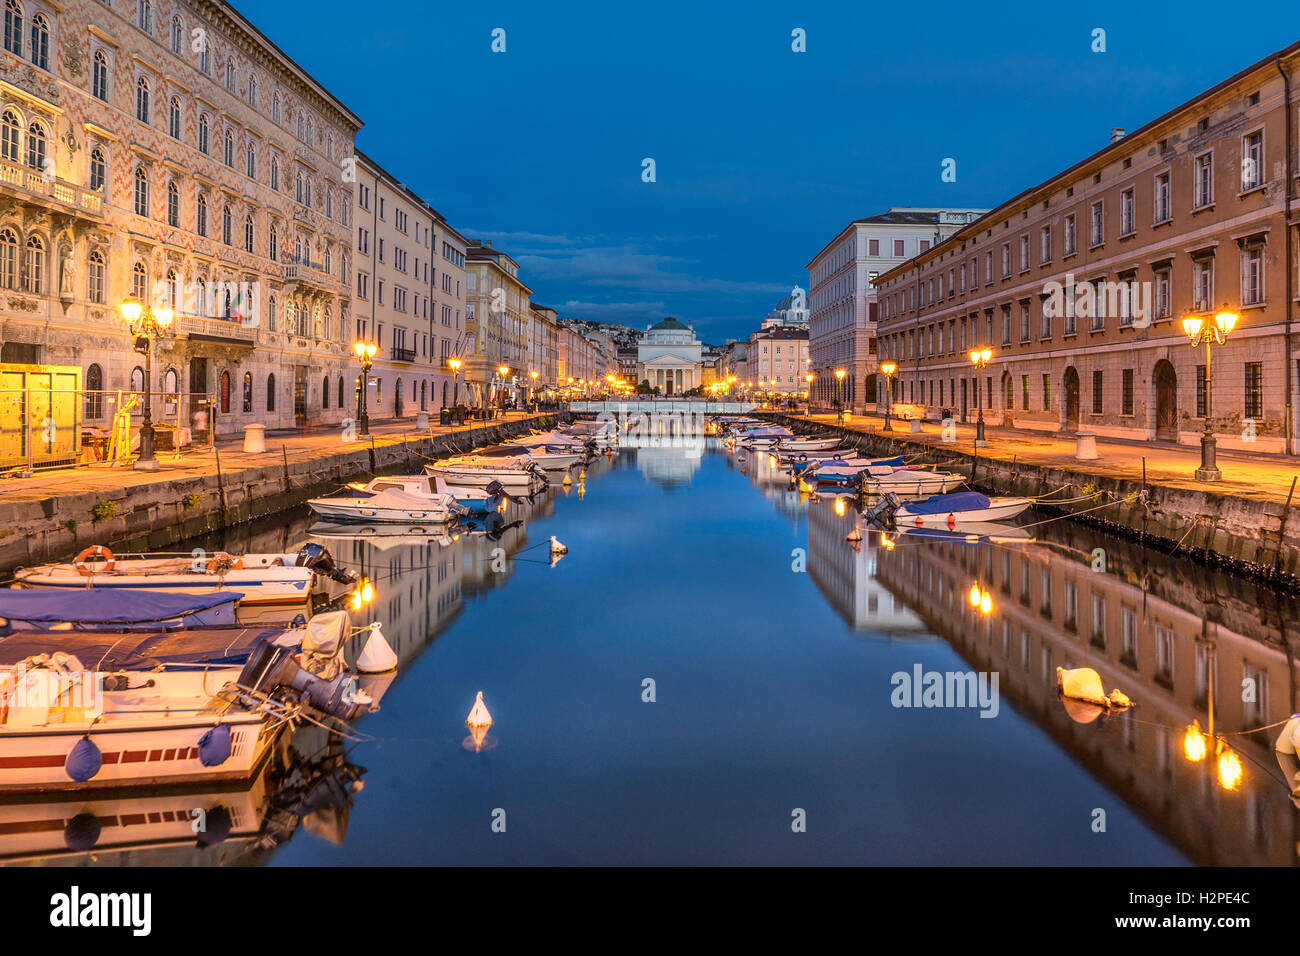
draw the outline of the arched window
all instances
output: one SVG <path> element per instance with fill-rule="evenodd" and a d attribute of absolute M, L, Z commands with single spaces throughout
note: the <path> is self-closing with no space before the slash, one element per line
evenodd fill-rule
<path fill-rule="evenodd" d="M 269 248 L 268 252 L 269 258 L 273 261 L 278 261 L 278 230 L 276 224 L 272 223 L 270 227 L 269 238 Z"/>
<path fill-rule="evenodd" d="M 4 36 L 4 48 L 8 51 L 19 56 L 22 54 L 23 30 L 23 11 L 21 5 L 15 0 L 6 0 L 5 5 Z"/>
<path fill-rule="evenodd" d="M 163 398 L 165 405 L 165 414 L 172 416 L 176 414 L 179 397 L 179 377 L 175 368 L 168 368 L 164 375 L 163 382 Z"/>
<path fill-rule="evenodd" d="M 165 290 L 166 300 L 166 305 L 174 311 L 179 310 L 179 289 L 180 285 L 178 275 L 175 269 L 168 269 L 166 276 L 166 286 Z"/>
<path fill-rule="evenodd" d="M 205 195 L 200 194 L 197 199 L 196 222 L 196 230 L 200 236 L 208 236 L 208 203 Z"/>
<path fill-rule="evenodd" d="M 222 242 L 227 245 L 232 245 L 232 216 L 229 204 L 222 209 Z"/>
<path fill-rule="evenodd" d="M 143 167 L 137 167 L 134 178 L 134 210 L 137 215 L 147 217 L 149 213 L 149 183 L 147 174 Z"/>
<path fill-rule="evenodd" d="M 138 28 L 147 33 L 152 34 L 153 26 L 153 13 L 151 0 L 137 0 Z"/>
<path fill-rule="evenodd" d="M 226 77 L 225 81 L 226 87 L 230 92 L 234 92 L 236 87 L 236 77 L 235 60 L 233 55 L 228 55 L 226 63 Z"/>
<path fill-rule="evenodd" d="M 219 404 L 220 413 L 227 414 L 230 412 L 231 384 L 230 376 L 228 371 L 223 371 L 220 377 Z"/>
<path fill-rule="evenodd" d="M 132 271 L 132 287 L 131 291 L 132 297 L 144 303 L 147 292 L 147 273 L 145 265 L 141 262 L 137 261 L 134 265 Z"/>
<path fill-rule="evenodd" d="M 256 178 L 256 151 L 253 143 L 250 141 L 246 146 L 246 175 L 250 178 Z"/>
<path fill-rule="evenodd" d="M 309 207 L 312 205 L 312 181 L 310 177 L 306 177 L 304 180 L 304 195 L 303 204 Z"/>
<path fill-rule="evenodd" d="M 305 120 L 305 114 L 300 108 L 297 112 L 296 136 L 301 140 L 305 140 L 305 131 L 306 127 Z"/>
<path fill-rule="evenodd" d="M 20 152 L 21 134 L 18 117 L 12 110 L 6 110 L 0 120 L 0 158 L 15 163 L 20 162 Z"/>
<path fill-rule="evenodd" d="M 103 375 L 101 367 L 97 364 L 92 364 L 87 368 L 85 377 L 84 418 L 88 420 L 97 420 L 103 417 Z"/>
<path fill-rule="evenodd" d="M 179 220 L 180 216 L 179 207 L 179 187 L 175 181 L 168 182 L 167 193 L 167 220 L 169 225 L 175 228 L 179 228 Z"/>
<path fill-rule="evenodd" d="M 39 236 L 32 235 L 26 243 L 23 281 L 24 291 L 34 294 L 43 294 L 45 290 L 44 276 L 45 272 L 45 249 L 43 241 Z"/>
<path fill-rule="evenodd" d="M 301 237 L 295 237 L 294 248 L 294 262 L 301 264 L 303 261 L 303 249 Z"/>
<path fill-rule="evenodd" d="M 226 165 L 233 168 L 234 142 L 233 132 L 228 128 L 224 135 L 224 148 L 223 159 Z"/>
<path fill-rule="evenodd" d="M 254 252 L 255 244 L 255 233 L 253 216 L 249 214 L 245 218 L 244 237 L 244 245 L 245 251 L 250 253 Z"/>
<path fill-rule="evenodd" d="M 210 134 L 210 124 L 207 114 L 201 114 L 199 119 L 198 130 L 198 149 L 205 154 L 209 154 Z"/>
<path fill-rule="evenodd" d="M 172 96 L 169 101 L 168 118 L 168 133 L 172 138 L 180 140 L 181 135 L 181 105 L 178 97 Z"/>
<path fill-rule="evenodd" d="M 184 51 L 184 29 L 183 24 L 179 15 L 173 15 L 171 22 L 171 26 L 170 41 L 172 52 L 178 55 L 182 55 Z"/>
<path fill-rule="evenodd" d="M 32 20 L 30 35 L 30 60 L 36 66 L 45 70 L 49 69 L 48 59 L 49 47 L 49 22 L 43 14 L 37 14 Z"/>
<path fill-rule="evenodd" d="M 273 92 L 272 101 L 272 121 L 278 125 L 281 121 L 281 100 L 278 90 Z"/>
<path fill-rule="evenodd" d="M 251 413 L 253 409 L 253 386 L 251 372 L 245 372 L 243 378 L 243 390 L 242 409 L 244 413 Z"/>
<path fill-rule="evenodd" d="M 211 75 L 211 63 L 208 43 L 204 42 L 201 46 L 199 52 L 199 67 L 202 72 L 207 75 Z"/>
<path fill-rule="evenodd" d="M 257 105 L 257 77 L 255 73 L 251 72 L 249 74 L 247 88 L 247 102 L 255 109 Z"/>
<path fill-rule="evenodd" d="M 267 377 L 266 390 L 266 412 L 274 412 L 276 405 L 276 381 L 274 373 L 270 373 Z"/>
<path fill-rule="evenodd" d="M 209 314 L 208 309 L 207 288 L 206 279 L 201 276 L 197 278 L 195 286 L 195 303 L 197 314 L 201 316 L 206 316 Z"/>
<path fill-rule="evenodd" d="M 295 198 L 297 202 L 302 203 L 304 191 L 304 178 L 301 170 L 295 171 Z"/>
<path fill-rule="evenodd" d="M 330 338 L 330 331 L 332 324 L 332 313 L 330 308 L 326 306 L 323 311 L 321 338 L 327 340 Z"/>
<path fill-rule="evenodd" d="M 6 228 L 0 231 L 0 287 L 11 289 L 17 289 L 17 237 L 13 230 Z"/>
<path fill-rule="evenodd" d="M 101 148 L 97 147 L 91 151 L 90 156 L 89 185 L 92 190 L 102 190 L 106 179 L 106 166 L 104 154 Z"/>
<path fill-rule="evenodd" d="M 137 79 L 136 90 L 136 116 L 139 121 L 147 124 L 150 120 L 150 107 L 149 103 L 150 89 L 148 78 L 143 76 Z"/>
<path fill-rule="evenodd" d="M 326 217 L 332 219 L 333 217 L 333 187 L 327 187 L 325 194 L 325 213 Z"/>
<path fill-rule="evenodd" d="M 343 376 L 340 376 L 338 380 L 337 391 L 337 403 L 339 408 L 341 409 L 345 408 L 345 380 Z"/>
<path fill-rule="evenodd" d="M 326 375 L 322 385 L 322 409 L 328 409 L 330 400 L 329 396 L 330 386 L 330 381 L 328 375 Z"/>
<path fill-rule="evenodd" d="M 422 381 L 420 388 L 420 409 L 423 411 L 427 410 L 427 403 L 428 381 Z"/>
<path fill-rule="evenodd" d="M 268 305 L 268 331 L 272 332 L 276 332 L 278 327 L 277 312 L 277 297 L 273 294 L 269 296 Z"/>
<path fill-rule="evenodd" d="M 108 98 L 108 74 L 107 57 L 103 50 L 97 50 L 94 55 L 92 67 L 92 95 L 106 102 Z"/>
<path fill-rule="evenodd" d="M 270 166 L 270 180 L 269 184 L 272 189 L 278 190 L 280 186 L 279 163 L 276 155 L 272 152 Z"/>
<path fill-rule="evenodd" d="M 224 292 L 224 298 L 222 316 L 225 320 L 230 320 L 233 316 L 232 297 L 228 282 L 227 287 Z"/>
<path fill-rule="evenodd" d="M 137 394 L 143 392 L 145 379 L 143 367 L 137 366 L 132 369 L 130 380 L 130 389 Z"/>
<path fill-rule="evenodd" d="M 96 250 L 91 252 L 88 257 L 87 280 L 87 297 L 89 301 L 101 304 L 105 302 L 105 261 L 102 253 Z"/>
<path fill-rule="evenodd" d="M 46 157 L 47 143 L 45 131 L 40 124 L 34 122 L 29 127 L 27 145 L 27 165 L 34 170 L 43 171 Z"/>

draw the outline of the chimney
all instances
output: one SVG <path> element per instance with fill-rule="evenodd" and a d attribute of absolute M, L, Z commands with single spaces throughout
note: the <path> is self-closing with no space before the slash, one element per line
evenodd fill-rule
<path fill-rule="evenodd" d="M 1117 128 L 1112 128 L 1110 135 L 1110 143 L 1114 143 L 1123 138 L 1127 134 L 1124 128 L 1115 127 Z"/>
<path fill-rule="evenodd" d="M 492 248 L 492 240 L 486 239 L 484 242 L 484 246 L 489 249 Z M 1122 131 L 1120 131 L 1120 132 L 1122 136 Z"/>

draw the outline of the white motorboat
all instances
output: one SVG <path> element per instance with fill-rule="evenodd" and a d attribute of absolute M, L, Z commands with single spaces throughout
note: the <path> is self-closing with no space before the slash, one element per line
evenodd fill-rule
<path fill-rule="evenodd" d="M 324 518 L 339 520 L 353 520 L 365 522 L 450 522 L 469 511 L 449 495 L 410 490 L 390 481 L 387 487 L 363 497 L 355 496 L 311 499 L 308 503 L 312 510 Z"/>
<path fill-rule="evenodd" d="M 356 583 L 356 575 L 337 567 L 328 551 L 317 544 L 308 544 L 296 554 L 284 553 L 230 555 L 221 551 L 210 554 L 128 554 L 116 556 L 103 545 L 85 548 L 74 561 L 16 570 L 14 587 L 30 588 L 163 590 L 183 594 L 206 594 L 218 591 L 241 592 L 243 605 L 300 604 L 308 602 L 313 591 L 334 592 L 330 582 L 348 587 Z"/>
<path fill-rule="evenodd" d="M 838 447 L 842 439 L 834 437 L 822 439 L 794 439 L 781 441 L 777 443 L 778 454 L 820 451 L 834 449 Z"/>
<path fill-rule="evenodd" d="M 508 492 L 514 495 L 529 495 L 547 486 L 549 482 L 543 469 L 525 453 L 511 456 L 500 455 L 494 456 L 470 455 L 451 457 L 426 466 L 425 473 L 431 476 L 443 478 L 452 485 L 486 487 L 496 480 Z"/>
<path fill-rule="evenodd" d="M 357 482 L 349 483 L 347 487 L 357 498 L 367 498 L 388 490 L 397 490 L 420 496 L 434 497 L 448 495 L 470 513 L 482 513 L 498 510 L 501 503 L 507 496 L 499 483 L 481 487 L 452 486 L 441 477 L 421 475 L 387 476 L 376 478 L 364 483 Z M 420 519 L 427 523 L 433 523 L 439 519 Z"/>
<path fill-rule="evenodd" d="M 302 626 L 50 631 L 18 631 L 0 639 L 0 792 L 157 785 L 248 778 L 256 771 L 294 707 L 308 707 L 322 715 L 350 719 L 369 711 L 370 700 L 359 691 L 342 658 L 351 627 L 347 612 L 321 613 Z"/>
<path fill-rule="evenodd" d="M 864 494 L 883 494 L 890 491 L 899 495 L 920 496 L 944 493 L 960 487 L 965 481 L 965 477 L 957 473 L 932 471 L 921 468 L 882 466 L 869 466 L 858 475 L 858 486 Z"/>
<path fill-rule="evenodd" d="M 1031 506 L 1032 500 L 1019 497 L 989 497 L 978 492 L 969 491 L 947 494 L 938 494 L 922 500 L 903 503 L 894 510 L 894 521 L 898 526 L 909 525 L 920 527 L 945 527 L 951 530 L 970 522 L 984 523 L 1004 521 L 1017 516 Z"/>

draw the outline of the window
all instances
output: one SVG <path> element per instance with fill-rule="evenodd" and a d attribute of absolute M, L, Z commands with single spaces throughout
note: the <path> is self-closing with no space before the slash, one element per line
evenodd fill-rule
<path fill-rule="evenodd" d="M 49 70 L 48 58 L 49 48 L 49 24 L 44 14 L 37 14 L 32 20 L 30 35 L 30 59 L 34 65 L 44 70 Z"/>
<path fill-rule="evenodd" d="M 178 273 L 173 269 L 168 269 L 165 282 L 165 289 L 166 305 L 175 312 L 180 309 L 180 283 Z"/>
<path fill-rule="evenodd" d="M 1051 378 L 1050 373 L 1043 373 L 1042 378 L 1043 404 L 1043 411 L 1051 411 Z"/>
<path fill-rule="evenodd" d="M 1195 376 L 1195 391 L 1196 417 L 1201 418 L 1206 417 L 1207 403 L 1206 370 L 1205 365 L 1197 365 Z"/>
<path fill-rule="evenodd" d="M 23 280 L 23 291 L 34 294 L 43 294 L 45 290 L 44 284 L 45 262 L 45 248 L 42 239 L 38 236 L 31 236 L 26 243 L 25 254 L 25 266 Z"/>
<path fill-rule="evenodd" d="M 84 418 L 91 420 L 103 418 L 103 376 L 101 367 L 97 364 L 92 364 L 87 368 L 85 379 Z"/>
<path fill-rule="evenodd" d="M 1104 240 L 1104 205 L 1102 200 L 1092 203 L 1090 217 L 1090 245 L 1094 246 L 1102 244 Z"/>
<path fill-rule="evenodd" d="M 880 255 L 880 243 L 879 239 L 868 239 L 868 256 L 876 257 Z"/>
<path fill-rule="evenodd" d="M 254 252 L 255 246 L 255 230 L 253 216 L 249 214 L 245 218 L 244 237 L 244 247 L 245 251 L 250 253 Z"/>
<path fill-rule="evenodd" d="M 274 261 L 278 261 L 278 230 L 276 224 L 272 223 L 269 234 L 269 247 L 268 256 Z"/>
<path fill-rule="evenodd" d="M 184 28 L 181 19 L 178 15 L 174 15 L 171 20 L 170 43 L 172 52 L 178 55 L 182 55 L 184 51 Z"/>
<path fill-rule="evenodd" d="M 1001 272 L 1004 279 L 1009 277 L 1011 269 L 1010 264 L 1011 261 L 1010 246 L 1009 242 L 1002 245 L 1001 254 Z"/>
<path fill-rule="evenodd" d="M 227 128 L 224 134 L 223 161 L 228 167 L 233 168 L 234 145 L 233 132 Z"/>
<path fill-rule="evenodd" d="M 1030 383 L 1028 375 L 1022 375 L 1022 409 L 1026 411 L 1030 410 Z"/>
<path fill-rule="evenodd" d="M 21 137 L 19 124 L 16 114 L 12 111 L 5 111 L 0 122 L 0 157 L 8 161 L 15 163 L 19 162 Z"/>
<path fill-rule="evenodd" d="M 149 183 L 147 174 L 143 167 L 137 167 L 134 178 L 134 210 L 136 215 L 148 217 L 149 212 Z"/>
<path fill-rule="evenodd" d="M 1200 311 L 1210 310 L 1214 292 L 1214 261 L 1212 257 L 1203 257 L 1195 262 L 1193 269 L 1193 279 L 1194 309 Z"/>
<path fill-rule="evenodd" d="M 1103 372 L 1100 370 L 1094 370 L 1092 374 L 1092 414 L 1100 416 L 1103 412 Z"/>
<path fill-rule="evenodd" d="M 1134 190 L 1130 188 L 1121 193 L 1121 212 L 1120 235 L 1128 235 L 1135 232 L 1135 209 Z"/>
<path fill-rule="evenodd" d="M 1064 219 L 1064 255 L 1067 256 L 1075 254 L 1077 250 L 1077 243 L 1076 216 L 1071 214 Z"/>
<path fill-rule="evenodd" d="M 47 145 L 45 131 L 39 123 L 32 123 L 29 128 L 27 142 L 27 165 L 34 170 L 44 171 Z"/>
<path fill-rule="evenodd" d="M 242 402 L 242 409 L 244 413 L 251 413 L 253 409 L 253 388 L 251 372 L 245 372 L 243 377 Z"/>
<path fill-rule="evenodd" d="M 275 153 L 271 153 L 269 184 L 272 189 L 278 190 L 280 186 L 279 162 L 278 157 Z"/>
<path fill-rule="evenodd" d="M 267 378 L 266 387 L 266 409 L 269 413 L 275 411 L 276 403 L 276 381 L 274 373 L 270 373 Z"/>
<path fill-rule="evenodd" d="M 1053 333 L 1052 326 L 1052 319 L 1053 321 L 1051 298 L 1044 295 L 1041 301 L 1041 319 L 1040 338 L 1047 339 L 1051 337 Z"/>
<path fill-rule="evenodd" d="M 1241 190 L 1246 191 L 1260 187 L 1263 183 L 1263 133 L 1260 131 L 1247 135 L 1243 139 L 1241 181 Z"/>
<path fill-rule="evenodd" d="M 96 50 L 92 61 L 92 95 L 102 101 L 108 101 L 108 71 L 106 54 L 101 50 Z"/>
<path fill-rule="evenodd" d="M 175 227 L 179 227 L 179 188 L 175 181 L 168 182 L 167 193 L 167 221 L 169 226 Z"/>
<path fill-rule="evenodd" d="M 149 82 L 146 77 L 142 76 L 137 79 L 136 90 L 136 117 L 140 122 L 149 123 L 150 108 L 149 99 L 150 91 Z"/>
<path fill-rule="evenodd" d="M 278 324 L 277 319 L 277 300 L 275 295 L 270 295 L 268 303 L 268 331 L 273 332 L 277 331 Z"/>
<path fill-rule="evenodd" d="M 142 302 L 146 301 L 147 289 L 147 274 L 145 266 L 142 262 L 137 261 L 133 266 L 132 273 L 131 293 L 133 297 Z"/>
<path fill-rule="evenodd" d="M 1154 283 L 1152 307 L 1155 319 L 1169 318 L 1171 313 L 1170 294 L 1171 286 L 1170 269 L 1162 268 L 1154 271 Z"/>
<path fill-rule="evenodd" d="M 256 149 L 251 141 L 246 146 L 246 175 L 250 178 L 256 178 Z"/>
<path fill-rule="evenodd" d="M 1167 171 L 1156 176 L 1154 194 L 1154 223 L 1162 223 L 1168 221 L 1171 217 L 1170 194 L 1170 175 Z"/>
<path fill-rule="evenodd" d="M 1030 239 L 1028 235 L 1025 235 L 1020 238 L 1019 260 L 1021 272 L 1027 271 L 1030 267 Z"/>
<path fill-rule="evenodd" d="M 897 239 L 893 241 L 894 253 L 894 257 L 899 258 L 903 258 L 905 255 L 905 244 L 903 239 Z"/>
<path fill-rule="evenodd" d="M 229 372 L 223 371 L 220 376 L 219 403 L 220 412 L 227 415 L 230 411 L 230 398 L 231 382 Z"/>
<path fill-rule="evenodd" d="M 1203 208 L 1213 203 L 1213 185 L 1212 181 L 1213 169 L 1213 160 L 1212 153 L 1206 153 L 1197 157 L 1195 161 L 1195 187 L 1194 208 Z"/>
<path fill-rule="evenodd" d="M 17 241 L 16 234 L 11 230 L 7 228 L 0 231 L 0 286 L 7 289 L 17 289 Z"/>
<path fill-rule="evenodd" d="M 1243 305 L 1259 305 L 1263 303 L 1263 270 L 1262 247 L 1256 246 L 1242 252 L 1242 286 L 1241 297 Z"/>
<path fill-rule="evenodd" d="M 181 108 L 179 98 L 173 97 L 169 99 L 168 120 L 168 134 L 175 139 L 180 139 L 181 131 Z"/>
<path fill-rule="evenodd" d="M 272 121 L 278 125 L 281 121 L 281 100 L 278 90 L 273 92 L 272 101 Z"/>
<path fill-rule="evenodd" d="M 137 0 L 137 23 L 140 30 L 152 34 L 153 28 L 153 12 L 151 0 Z"/>
<path fill-rule="evenodd" d="M 234 92 L 236 88 L 236 72 L 235 61 L 233 55 L 228 55 L 226 60 L 225 81 L 225 85 L 228 91 Z"/>
<path fill-rule="evenodd" d="M 232 245 L 232 215 L 229 203 L 222 208 L 222 242 L 227 245 Z"/>
<path fill-rule="evenodd" d="M 1052 238 L 1050 225 L 1046 225 L 1040 228 L 1040 265 L 1046 264 L 1051 261 L 1052 253 Z"/>
<path fill-rule="evenodd" d="M 199 119 L 197 144 L 199 151 L 205 154 L 209 154 L 210 142 L 210 127 L 209 120 L 206 114 L 202 114 Z"/>
<path fill-rule="evenodd" d="M 87 279 L 87 297 L 90 302 L 102 304 L 105 302 L 105 261 L 102 253 L 97 250 L 91 252 L 88 258 Z"/>
<path fill-rule="evenodd" d="M 1134 413 L 1134 369 L 1130 368 L 1122 369 L 1122 389 L 1121 414 L 1125 416 L 1132 416 Z"/>
<path fill-rule="evenodd" d="M 200 194 L 197 199 L 196 218 L 196 230 L 199 235 L 206 237 L 208 234 L 208 203 L 205 195 Z"/>
<path fill-rule="evenodd" d="M 250 72 L 248 79 L 246 94 L 248 104 L 255 109 L 257 105 L 257 78 L 256 74 Z"/>
<path fill-rule="evenodd" d="M 22 56 L 23 28 L 23 14 L 22 9 L 17 0 L 6 0 L 5 7 L 4 36 L 4 49 L 18 56 Z"/>
<path fill-rule="evenodd" d="M 1254 421 L 1260 421 L 1263 417 L 1262 382 L 1262 362 L 1247 362 L 1245 366 L 1245 417 Z"/>
<path fill-rule="evenodd" d="M 211 69 L 209 46 L 205 41 L 202 45 L 199 51 L 199 68 L 204 74 L 211 75 Z"/>

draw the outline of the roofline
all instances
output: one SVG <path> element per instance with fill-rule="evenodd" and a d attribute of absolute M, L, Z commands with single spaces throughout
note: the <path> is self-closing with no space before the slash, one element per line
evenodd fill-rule
<path fill-rule="evenodd" d="M 892 226 L 907 228 L 915 228 L 932 225 L 937 232 L 944 224 L 938 221 L 932 224 L 914 223 L 877 223 L 870 221 L 877 216 L 859 217 L 852 221 L 831 240 L 822 247 L 804 268 L 807 272 L 811 270 L 813 263 L 833 245 L 841 239 L 849 230 L 858 225 L 869 225 Z M 937 213 L 946 212 L 969 207 L 953 207 L 890 207 L 886 212 L 877 215 L 885 215 L 890 211 L 907 212 L 932 212 Z"/>
<path fill-rule="evenodd" d="M 958 230 L 926 251 L 880 274 L 874 283 L 878 289 L 883 282 L 906 268 L 917 268 L 933 259 L 940 250 L 945 250 L 986 227 L 985 221 L 999 218 L 1009 209 L 1029 200 L 1060 181 L 1069 177 L 1114 153 L 1127 150 L 1131 140 L 1142 136 L 1205 100 L 1214 96 L 1256 72 L 1300 53 L 1300 40 L 1259 60 L 1208 89 L 1194 96 L 1117 140 L 1112 142 L 1035 186 L 1030 187 L 992 208 L 981 217 Z"/>
<path fill-rule="evenodd" d="M 299 64 L 226 0 L 210 0 L 214 6 L 224 9 L 231 18 L 251 35 L 265 44 L 274 54 L 282 59 L 323 99 L 335 107 L 359 128 L 364 126 L 364 121 L 332 94 L 304 68 Z"/>

